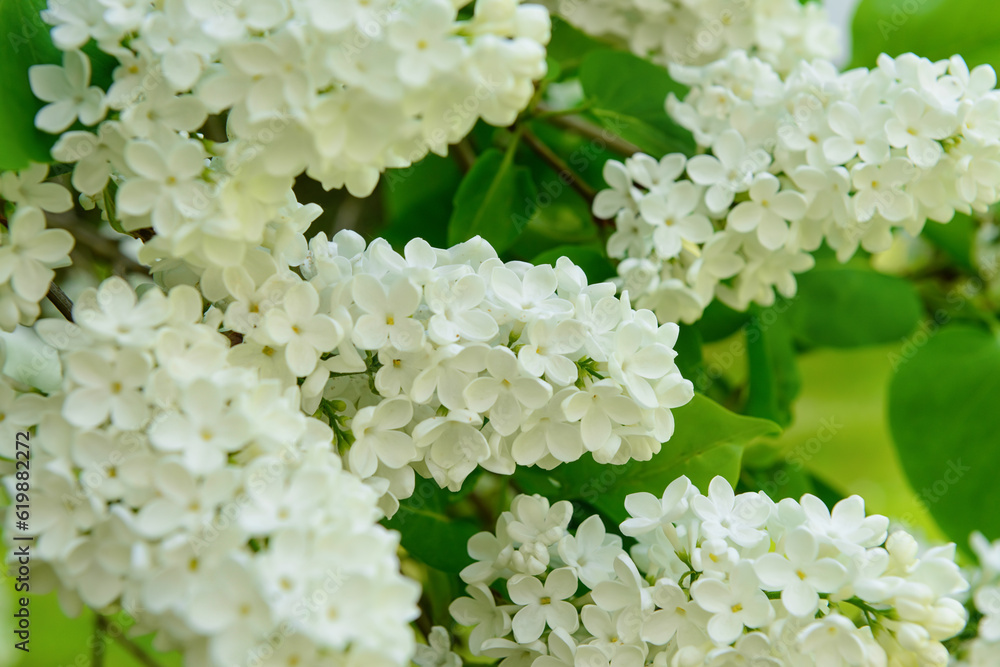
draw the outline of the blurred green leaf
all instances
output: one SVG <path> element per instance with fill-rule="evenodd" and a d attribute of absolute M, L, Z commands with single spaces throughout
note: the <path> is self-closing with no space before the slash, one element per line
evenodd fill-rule
<path fill-rule="evenodd" d="M 454 159 L 432 154 L 408 168 L 387 170 L 381 187 L 387 223 L 379 233 L 395 246 L 401 246 L 415 237 L 422 237 L 434 247 L 445 247 L 448 241 L 447 231 L 441 222 L 451 217 L 453 210 L 453 199 L 463 177 Z"/>
<path fill-rule="evenodd" d="M 571 71 L 578 67 L 585 54 L 595 50 L 607 49 L 608 45 L 584 33 L 558 16 L 551 16 L 552 25 L 551 38 L 546 48 L 547 56 L 559 64 L 563 73 Z"/>
<path fill-rule="evenodd" d="M 797 296 L 790 304 L 787 315 L 794 337 L 806 345 L 816 347 L 850 347 L 879 344 L 896 341 L 912 332 L 922 316 L 922 305 L 913 284 L 903 279 L 866 269 L 858 269 L 836 266 L 832 268 L 820 267 L 797 276 L 798 286 Z"/>
<path fill-rule="evenodd" d="M 705 310 L 701 318 L 696 324 L 701 333 L 703 340 L 707 343 L 725 339 L 735 333 L 749 321 L 750 317 L 748 313 L 735 310 L 716 300 L 712 300 Z"/>
<path fill-rule="evenodd" d="M 669 92 L 682 98 L 688 89 L 672 80 L 665 69 L 630 53 L 612 50 L 602 50 L 589 52 L 581 63 L 579 73 L 581 83 L 587 96 L 593 103 L 590 113 L 607 129 L 653 156 L 661 156 L 675 151 L 691 155 L 695 149 L 695 142 L 690 132 L 676 124 L 665 112 L 665 103 Z"/>
<path fill-rule="evenodd" d="M 611 151 L 600 141 L 590 140 L 575 133 L 566 131 L 541 120 L 530 121 L 529 128 L 541 141 L 553 149 L 567 164 L 575 172 L 594 189 L 600 190 L 606 187 L 602 173 L 605 162 L 609 159 L 618 159 L 622 157 Z M 590 206 L 584 201 L 586 217 L 589 221 Z"/>
<path fill-rule="evenodd" d="M 433 480 L 425 479 L 418 476 L 413 496 L 401 501 L 399 509 L 392 519 L 385 520 L 384 524 L 389 528 L 399 531 L 401 535 L 401 544 L 412 557 L 438 570 L 445 572 L 457 572 L 472 562 L 467 552 L 467 540 L 480 529 L 473 521 L 450 517 L 446 511 L 453 494 L 445 489 L 441 489 Z"/>
<path fill-rule="evenodd" d="M 427 579 L 424 585 L 424 591 L 430 602 L 432 616 L 431 620 L 434 625 L 440 625 L 447 627 L 451 624 L 452 620 L 449 610 L 450 603 L 463 595 L 464 586 L 460 579 L 453 573 L 448 573 L 429 567 L 426 574 Z"/>
<path fill-rule="evenodd" d="M 1000 66 L 1000 43 L 997 39 L 997 26 L 1000 21 L 1000 5 L 972 0 L 862 0 L 856 11 L 853 22 L 853 50 L 851 66 L 874 67 L 879 54 L 884 52 L 894 56 L 911 51 L 933 60 L 945 59 L 960 52 L 970 67 L 987 62 L 995 67 Z"/>
<path fill-rule="evenodd" d="M 975 271 L 972 258 L 972 248 L 975 235 L 978 225 L 971 217 L 957 211 L 950 222 L 946 224 L 941 224 L 928 220 L 921 234 L 932 243 L 943 251 L 962 268 L 971 272 Z"/>
<path fill-rule="evenodd" d="M 46 7 L 46 0 L 0 0 L 0 79 L 3 83 L 3 100 L 0 106 L 0 127 L 4 128 L 0 136 L 0 170 L 19 170 L 27 167 L 30 162 L 48 163 L 52 161 L 49 151 L 56 137 L 37 130 L 34 125 L 34 116 L 45 103 L 34 97 L 29 84 L 28 69 L 33 64 L 61 64 L 61 54 L 51 42 L 48 25 L 41 20 L 38 12 Z"/>
<path fill-rule="evenodd" d="M 978 529 L 991 539 L 1000 538 L 1000 485 L 996 485 L 996 473 L 1000 468 L 1000 413 L 997 409 L 997 398 L 1000 394 L 1000 344 L 996 335 L 984 329 L 963 325 L 953 325 L 942 329 L 921 347 L 909 350 L 904 346 L 902 354 L 894 359 L 895 373 L 890 385 L 888 407 L 890 429 L 903 466 L 915 490 L 943 530 L 962 547 L 967 547 L 969 533 Z"/>
<path fill-rule="evenodd" d="M 784 462 L 780 462 L 772 466 L 763 468 L 750 468 L 745 470 L 740 478 L 743 490 L 756 492 L 763 491 L 773 500 L 777 501 L 786 498 L 800 499 L 803 494 L 815 492 L 813 481 L 808 472 L 801 468 L 796 468 Z"/>
<path fill-rule="evenodd" d="M 791 406 L 800 389 L 800 378 L 796 362 L 796 355 L 787 321 L 776 308 L 757 310 L 745 328 L 747 347 L 749 386 L 744 412 L 749 415 L 769 419 L 783 426 L 787 426 L 792 421 Z"/>
<path fill-rule="evenodd" d="M 534 151 L 523 149 L 517 156 L 518 163 L 529 169 L 537 194 L 534 201 L 535 207 L 529 223 L 509 249 L 508 256 L 533 261 L 536 256 L 564 246 L 585 246 L 604 255 L 603 246 L 586 200 Z M 532 125 L 546 129 L 552 129 L 540 122 Z"/>
<path fill-rule="evenodd" d="M 824 502 L 828 507 L 832 507 L 845 498 L 843 494 L 836 489 L 826 483 L 814 474 L 808 474 L 809 481 L 812 488 L 811 493 Z M 873 511 L 869 505 L 869 512 Z"/>
<path fill-rule="evenodd" d="M 742 457 L 744 450 L 744 444 L 731 443 L 717 446 L 701 453 L 694 455 L 680 463 L 670 474 L 671 480 L 683 475 L 688 477 L 702 492 L 707 493 L 710 482 L 717 476 L 721 476 L 735 487 L 739 477 L 742 466 Z M 761 437 L 765 435 L 775 435 L 780 429 L 776 424 L 770 423 L 774 430 L 762 433 Z M 662 494 L 663 488 L 654 493 L 658 496 Z M 748 440 L 749 443 L 755 440 L 756 436 Z M 623 512 L 622 521 L 626 517 Z"/>
<path fill-rule="evenodd" d="M 504 153 L 496 149 L 490 149 L 480 155 L 462 181 L 454 198 L 454 209 L 448 225 L 448 243 L 452 245 L 479 235 L 491 243 L 499 254 L 511 246 L 537 211 L 537 192 L 527 168 L 515 165 L 513 161 L 514 151 L 510 150 Z"/>
<path fill-rule="evenodd" d="M 677 341 L 674 346 L 677 355 L 675 362 L 683 377 L 693 381 L 703 373 L 703 340 L 699 329 L 692 325 L 681 324 Z"/>
<path fill-rule="evenodd" d="M 85 607 L 76 618 L 68 617 L 60 606 L 57 592 L 43 594 L 31 593 L 29 605 L 32 627 L 29 653 L 14 649 L 9 642 L 0 649 L 0 665 L 7 667 L 50 667 L 59 666 L 74 667 L 91 665 L 92 654 L 95 650 L 103 654 L 104 667 L 140 667 L 144 665 L 113 639 L 135 624 L 127 612 L 120 610 L 108 616 L 108 631 L 111 636 L 97 637 L 94 632 L 94 613 Z M 149 634 L 139 637 L 129 637 L 137 645 L 161 667 L 180 667 L 183 658 L 179 652 L 161 652 L 152 648 L 153 634 Z M 12 582 L 0 576 L 0 583 L 3 587 L 0 609 L 4 619 L 9 619 L 20 594 L 14 591 Z"/>
<path fill-rule="evenodd" d="M 922 504 L 907 478 L 889 430 L 886 402 L 893 367 L 901 357 L 899 352 L 913 345 L 897 343 L 889 345 L 842 349 L 830 348 L 817 349 L 800 354 L 797 360 L 802 378 L 802 388 L 795 404 L 795 419 L 777 440 L 763 442 L 747 447 L 743 458 L 748 466 L 758 468 L 784 462 L 793 470 L 804 469 L 812 479 L 816 494 L 830 506 L 843 497 L 856 494 L 864 498 L 867 511 L 889 516 L 922 532 L 930 540 L 941 540 L 943 536 Z"/>
<path fill-rule="evenodd" d="M 628 494 L 645 491 L 659 496 L 670 482 L 684 474 L 703 489 L 707 489 L 708 482 L 716 475 L 722 475 L 734 484 L 738 478 L 743 447 L 761 437 L 777 435 L 781 430 L 777 423 L 732 413 L 704 396 L 696 394 L 690 403 L 673 411 L 676 421 L 676 433 L 650 461 L 631 461 L 621 466 L 597 464 L 589 453 L 576 462 L 561 465 L 548 472 L 533 472 L 525 488 L 551 497 L 583 500 L 600 510 L 615 521 L 623 521 L 627 516 L 624 507 L 624 499 Z"/>

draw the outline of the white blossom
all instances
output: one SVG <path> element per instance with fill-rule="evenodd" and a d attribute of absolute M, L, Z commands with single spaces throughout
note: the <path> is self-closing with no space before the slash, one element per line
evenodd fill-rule
<path fill-rule="evenodd" d="M 625 506 L 630 516 L 620 527 L 637 541 L 626 553 L 618 540 L 609 540 L 599 516 L 587 517 L 575 531 L 544 497 L 517 496 L 498 520 L 496 533 L 480 533 L 469 541 L 469 554 L 477 561 L 462 571 L 472 597 L 457 599 L 451 607 L 457 622 L 476 626 L 470 648 L 475 655 L 523 657 L 525 664 L 548 666 L 585 664 L 614 665 L 670 664 L 685 665 L 831 665 L 944 664 L 948 654 L 941 641 L 958 634 L 969 614 L 958 600 L 969 587 L 954 560 L 954 544 L 923 548 L 903 530 L 887 538 L 879 529 L 887 518 L 854 514 L 860 507 L 849 498 L 824 515 L 813 496 L 774 502 L 756 493 L 735 494 L 727 481 L 716 476 L 706 497 L 684 476 L 670 483 L 660 499 L 648 493 L 626 495 Z M 992 634 L 1000 605 L 991 606 L 998 570 L 988 570 L 990 579 L 984 580 L 974 601 L 982 612 L 978 637 L 967 646 L 987 663 L 1000 644 Z M 583 569 L 578 557 L 585 540 L 595 551 Z M 981 538 L 975 543 L 988 568 L 992 548 Z M 518 554 L 541 555 L 540 546 L 548 558 L 518 559 Z M 508 624 L 505 609 L 523 615 Z M 581 572 L 579 591 L 572 573 Z M 492 583 L 499 576 L 507 587 Z"/>

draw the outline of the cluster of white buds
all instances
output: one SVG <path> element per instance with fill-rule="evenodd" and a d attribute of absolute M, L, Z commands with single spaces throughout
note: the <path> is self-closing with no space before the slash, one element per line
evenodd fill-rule
<path fill-rule="evenodd" d="M 301 261 L 306 246 L 300 235 L 318 214 L 318 206 L 300 207 L 291 191 L 294 178 L 304 172 L 327 188 L 346 186 L 356 196 L 370 195 L 385 168 L 409 166 L 432 152 L 443 155 L 481 119 L 499 126 L 510 125 L 532 97 L 535 81 L 545 74 L 549 19 L 546 9 L 514 0 L 484 0 L 467 12 L 463 1 L 426 0 L 332 3 L 313 0 L 250 0 L 235 2 L 81 0 L 70 3 L 53 0 L 43 17 L 52 25 L 53 42 L 64 51 L 63 65 L 38 65 L 30 69 L 32 91 L 48 104 L 37 113 L 36 126 L 59 137 L 52 154 L 58 161 L 77 164 L 72 177 L 74 188 L 95 199 L 113 222 L 129 233 L 151 227 L 157 236 L 144 247 L 141 259 L 166 271 L 183 258 L 198 274 L 204 267 L 240 265 L 249 250 L 263 245 L 294 263 Z M 81 48 L 90 40 L 118 61 L 108 91 L 92 84 L 91 61 Z M 70 129 L 78 121 L 94 131 Z"/>
<path fill-rule="evenodd" d="M 189 286 L 176 287 L 167 294 L 151 288 L 140 300 L 124 280 L 114 277 L 80 295 L 73 310 L 75 323 L 41 319 L 35 329 L 57 352 L 63 371 L 61 387 L 47 394 L 14 392 L 6 383 L 0 386 L 0 413 L 12 415 L 5 429 L 33 430 L 30 470 L 11 470 L 3 480 L 8 496 L 15 501 L 30 485 L 32 552 L 40 586 L 43 571 L 52 572 L 66 609 L 78 609 L 81 603 L 103 614 L 123 609 L 134 617 L 141 631 L 159 631 L 158 647 L 183 649 L 188 665 L 291 665 L 350 664 L 406 665 L 415 645 L 410 623 L 418 614 L 419 585 L 399 574 L 398 535 L 378 525 L 377 493 L 343 468 L 329 426 L 301 413 L 298 390 L 228 362 L 229 341 L 203 319 L 202 296 Z M 4 531 L 7 536 L 20 535 L 11 504 Z"/>
<path fill-rule="evenodd" d="M 516 465 L 550 468 L 590 452 L 601 464 L 650 459 L 673 434 L 672 409 L 689 402 L 694 390 L 674 365 L 677 325 L 659 325 L 651 311 L 633 310 L 609 282 L 589 286 L 584 272 L 564 257 L 554 266 L 500 261 L 490 245 L 478 237 L 447 250 L 433 248 L 420 238 L 409 242 L 401 255 L 380 238 L 369 245 L 355 232 L 341 231 L 330 241 L 321 233 L 312 240 L 300 276 L 259 251 L 250 267 L 205 273 L 200 287 L 217 306 L 222 328 L 240 340 L 228 353 L 233 363 L 251 367 L 289 387 L 300 383 L 304 410 L 327 420 L 336 431 L 350 470 L 386 493 L 384 509 L 392 515 L 396 500 L 412 494 L 416 472 L 454 491 L 477 466 L 501 474 L 512 474 Z"/>
<path fill-rule="evenodd" d="M 540 667 L 727 666 L 735 665 L 883 667 L 887 665 L 947 665 L 949 654 L 941 642 L 959 633 L 966 624 L 966 609 L 953 596 L 969 588 L 954 560 L 955 544 L 920 551 L 914 538 L 900 529 L 887 536 L 888 518 L 865 515 L 863 500 L 853 495 L 830 509 L 811 494 L 775 503 L 762 493 L 736 494 L 722 477 L 715 478 L 704 496 L 683 476 L 670 484 L 660 498 L 646 492 L 629 495 L 624 502 L 630 518 L 621 524 L 621 533 L 637 541 L 627 553 L 619 536 L 607 533 L 599 516 L 589 516 L 571 532 L 572 507 L 567 500 L 551 504 L 541 496 L 519 496 L 499 519 L 495 533 L 480 533 L 469 540 L 469 554 L 477 561 L 461 572 L 470 597 L 457 599 L 450 608 L 458 623 L 473 627 L 468 646 L 474 654 L 506 659 L 504 664 Z"/>
<path fill-rule="evenodd" d="M 958 212 L 982 211 L 1000 198 L 1000 101 L 994 70 L 985 64 L 970 71 L 959 56 L 935 63 L 908 53 L 895 59 L 882 55 L 876 68 L 838 72 L 829 62 L 802 63 L 783 79 L 771 66 L 741 51 L 701 68 L 674 66 L 672 76 L 692 87 L 683 102 L 670 95 L 668 113 L 712 153 L 689 158 L 675 153 L 658 160 L 643 154 L 605 165 L 605 178 L 611 189 L 600 192 L 593 205 L 596 216 L 616 219 L 617 229 L 608 242 L 608 254 L 619 259 L 621 281 L 640 307 L 654 309 L 661 321 L 696 321 L 713 297 L 741 311 L 752 302 L 770 306 L 777 290 L 788 298 L 796 292 L 795 274 L 813 267 L 811 254 L 825 241 L 844 262 L 860 247 L 874 253 L 890 247 L 895 229 L 918 235 L 927 220 L 946 223 Z"/>
<path fill-rule="evenodd" d="M 737 49 L 746 51 L 769 63 L 782 72 L 788 72 L 802 60 L 833 59 L 840 49 L 838 32 L 819 2 L 801 3 L 797 0 L 677 0 L 670 2 L 651 2 L 643 0 L 546 0 L 545 4 L 557 15 L 589 34 L 621 41 L 636 54 L 663 65 L 676 64 L 697 65 L 712 62 Z"/>

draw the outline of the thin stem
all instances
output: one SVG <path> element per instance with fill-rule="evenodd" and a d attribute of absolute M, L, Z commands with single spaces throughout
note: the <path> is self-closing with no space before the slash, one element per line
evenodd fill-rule
<path fill-rule="evenodd" d="M 235 331 L 225 331 L 221 333 L 230 341 L 230 347 L 233 347 L 237 345 L 242 344 L 244 339 L 243 334 Z"/>
<path fill-rule="evenodd" d="M 549 83 L 548 79 L 544 79 L 536 85 L 534 93 L 527 106 L 524 115 L 533 116 L 536 110 L 543 106 L 541 102 Z"/>
<path fill-rule="evenodd" d="M 161 667 L 161 665 L 146 653 L 144 649 L 125 636 L 124 632 L 114 635 L 114 640 L 142 665 L 145 667 Z"/>
<path fill-rule="evenodd" d="M 46 296 L 59 312 L 70 322 L 74 322 L 72 313 L 73 303 L 61 288 L 53 281 L 50 286 Z"/>
<path fill-rule="evenodd" d="M 542 160 L 556 172 L 558 176 L 568 184 L 590 204 L 592 204 L 597 192 L 587 183 L 559 156 L 548 146 L 538 139 L 534 134 L 526 131 L 523 136 L 524 143 L 530 147 Z"/>
<path fill-rule="evenodd" d="M 866 624 L 870 626 L 878 623 L 879 616 L 884 616 L 888 618 L 895 618 L 893 610 L 883 610 L 877 609 L 856 596 L 840 601 L 852 605 L 861 611 L 864 617 Z"/>
<path fill-rule="evenodd" d="M 77 219 L 73 217 L 51 215 L 48 221 L 51 227 L 64 229 L 68 231 L 74 236 L 77 245 L 85 248 L 93 255 L 109 261 L 117 273 L 125 271 L 144 274 L 148 272 L 149 268 L 120 253 L 117 242 L 102 236 L 86 226 L 77 223 Z"/>
<path fill-rule="evenodd" d="M 580 114 L 590 109 L 593 105 L 593 101 L 588 101 L 578 106 L 566 109 L 545 109 L 533 115 L 533 119 L 537 120 L 553 118 L 563 116 L 571 116 Z"/>
<path fill-rule="evenodd" d="M 456 144 L 452 153 L 462 172 L 466 173 L 470 170 L 476 159 L 476 154 L 467 137 Z"/>
<path fill-rule="evenodd" d="M 96 615 L 94 625 L 94 640 L 92 644 L 91 667 L 103 667 L 105 655 L 107 650 L 107 641 L 108 635 L 107 631 L 108 623 L 106 618 L 100 615 Z"/>
<path fill-rule="evenodd" d="M 623 139 L 609 130 L 601 127 L 575 116 L 557 115 L 543 115 L 544 120 L 556 126 L 570 131 L 583 137 L 596 141 L 603 141 L 609 149 L 624 156 L 630 156 L 641 151 L 639 147 Z M 541 114 L 548 113 L 544 109 Z"/>

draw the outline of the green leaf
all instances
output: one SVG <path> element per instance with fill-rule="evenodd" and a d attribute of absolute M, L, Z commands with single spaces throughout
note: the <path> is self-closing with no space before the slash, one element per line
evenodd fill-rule
<path fill-rule="evenodd" d="M 566 180 L 533 151 L 522 150 L 517 157 L 518 163 L 528 168 L 537 192 L 536 207 L 531 219 L 516 241 L 508 250 L 508 255 L 515 259 L 531 260 L 540 254 L 564 246 L 586 246 L 604 252 L 598 229 L 591 215 L 589 204 Z M 550 148 L 566 160 L 572 153 L 563 149 L 563 139 L 572 135 L 560 131 L 542 122 L 531 123 L 529 131 L 540 130 L 539 139 L 548 146 L 550 140 L 554 140 Z"/>
<path fill-rule="evenodd" d="M 973 0 L 862 0 L 856 11 L 853 23 L 853 53 L 851 66 L 874 67 L 878 54 L 885 52 L 892 56 L 911 51 L 934 60 L 945 59 L 955 54 L 961 54 L 970 67 L 985 63 L 1000 67 L 1000 43 L 997 39 L 997 26 L 1000 21 L 1000 5 Z"/>
<path fill-rule="evenodd" d="M 677 354 L 675 362 L 683 377 L 693 381 L 703 374 L 703 340 L 699 329 L 692 325 L 680 324 L 679 329 L 679 335 L 674 347 Z"/>
<path fill-rule="evenodd" d="M 450 603 L 462 595 L 464 591 L 464 585 L 454 573 L 446 573 L 429 566 L 426 573 L 426 582 L 424 586 L 424 592 L 430 602 L 432 621 L 433 625 L 440 625 L 447 627 L 453 622 L 449 610 Z"/>
<path fill-rule="evenodd" d="M 913 332 L 922 315 L 922 305 L 913 284 L 903 279 L 869 270 L 838 267 L 832 268 L 816 268 L 797 277 L 798 292 L 787 313 L 795 338 L 806 345 L 817 347 L 853 347 L 893 342 Z"/>
<path fill-rule="evenodd" d="M 462 181 L 454 198 L 454 209 L 448 225 L 448 243 L 453 245 L 479 235 L 491 243 L 499 254 L 511 246 L 537 211 L 537 192 L 527 168 L 515 165 L 513 161 L 514 149 L 508 149 L 505 154 L 496 149 L 490 149 L 480 155 Z"/>
<path fill-rule="evenodd" d="M 607 50 L 589 52 L 580 64 L 579 77 L 585 93 L 594 105 L 591 110 L 592 116 L 607 129 L 652 155 L 659 156 L 673 152 L 681 152 L 691 156 L 694 152 L 696 144 L 690 132 L 676 124 L 666 113 L 665 104 L 668 94 L 672 92 L 682 98 L 687 91 L 685 87 L 672 80 L 665 69 L 627 52 Z"/>
<path fill-rule="evenodd" d="M 614 276 L 616 271 L 600 247 L 564 245 L 546 251 L 536 256 L 531 262 L 536 265 L 545 264 L 554 265 L 560 257 L 566 256 L 575 264 L 584 270 L 587 275 L 588 280 L 591 284 L 605 281 Z"/>
<path fill-rule="evenodd" d="M 579 66 L 584 55 L 595 50 L 607 49 L 607 44 L 584 33 L 558 16 L 551 16 L 552 25 L 551 37 L 546 49 L 547 56 L 559 64 L 563 73 L 571 71 Z"/>
<path fill-rule="evenodd" d="M 744 412 L 749 415 L 769 419 L 786 427 L 792 421 L 791 406 L 800 389 L 800 380 L 792 338 L 787 322 L 780 314 L 781 306 L 787 302 L 780 301 L 774 307 L 758 311 L 751 319 L 745 329 L 748 362 L 749 388 Z"/>
<path fill-rule="evenodd" d="M 964 270 L 971 272 L 975 271 L 972 256 L 972 248 L 978 224 L 968 215 L 956 211 L 951 221 L 946 224 L 941 224 L 928 220 L 921 234 L 932 243 L 943 251 Z"/>
<path fill-rule="evenodd" d="M 696 324 L 701 333 L 704 342 L 709 343 L 725 339 L 735 333 L 749 321 L 750 317 L 748 313 L 735 310 L 714 299 L 705 310 L 701 318 Z"/>
<path fill-rule="evenodd" d="M 670 473 L 671 481 L 683 475 L 688 477 L 701 491 L 707 493 L 710 482 L 717 476 L 721 476 L 735 487 L 739 477 L 742 466 L 742 457 L 744 450 L 744 444 L 733 444 L 722 445 L 691 457 L 680 464 Z M 661 495 L 663 488 L 656 492 L 657 496 Z M 774 425 L 776 429 L 771 435 L 777 434 L 777 425 Z M 623 510 L 622 521 L 626 517 Z"/>
<path fill-rule="evenodd" d="M 50 149 L 56 137 L 37 130 L 34 125 L 34 117 L 44 103 L 33 96 L 28 79 L 28 68 L 35 64 L 61 64 L 61 53 L 53 46 L 49 34 L 49 27 L 40 18 L 39 11 L 46 7 L 46 0 L 0 0 L 0 80 L 3 86 L 3 96 L 0 112 L 0 170 L 18 170 L 26 168 L 30 162 L 51 163 Z"/>
<path fill-rule="evenodd" d="M 714 476 L 722 475 L 734 484 L 738 478 L 743 447 L 764 436 L 773 436 L 780 433 L 780 427 L 773 422 L 732 413 L 704 396 L 696 394 L 690 403 L 673 411 L 676 422 L 675 434 L 650 461 L 634 461 L 618 466 L 597 464 L 589 454 L 578 461 L 561 465 L 547 473 L 535 472 L 525 487 L 555 498 L 585 500 L 617 522 L 625 519 L 624 499 L 628 494 L 645 491 L 659 496 L 670 482 L 682 475 L 686 475 L 703 490 Z"/>
<path fill-rule="evenodd" d="M 453 200 L 463 175 L 454 159 L 432 154 L 408 168 L 387 170 L 381 187 L 387 222 L 380 234 L 395 246 L 402 246 L 414 237 L 422 237 L 434 247 L 444 247 L 447 243 L 447 231 L 442 223 L 451 217 L 453 210 Z"/>
<path fill-rule="evenodd" d="M 447 490 L 439 488 L 435 482 L 418 476 L 414 492 L 410 498 L 400 501 L 400 508 L 393 518 L 383 521 L 387 527 L 399 531 L 401 535 L 401 544 L 413 558 L 444 572 L 457 572 L 472 562 L 467 552 L 467 540 L 479 530 L 473 521 L 449 517 L 446 511 L 451 495 Z"/>
<path fill-rule="evenodd" d="M 942 329 L 914 352 L 902 347 L 902 355 L 892 360 L 897 369 L 890 385 L 888 407 L 890 429 L 904 469 L 915 491 L 942 529 L 961 547 L 966 547 L 971 530 L 980 530 L 990 539 L 1000 538 L 1000 486 L 996 482 L 996 474 L 1000 467 L 1000 413 L 997 409 L 997 398 L 1000 394 L 1000 343 L 995 335 L 983 329 L 962 325 L 954 325 Z"/>
<path fill-rule="evenodd" d="M 741 477 L 741 481 L 748 491 L 762 491 L 772 499 L 776 501 L 786 498 L 800 499 L 802 495 L 807 493 L 815 494 L 813 479 L 805 469 L 792 466 L 785 462 L 780 462 L 768 467 L 745 470 Z"/>
<path fill-rule="evenodd" d="M 603 142 L 590 140 L 573 132 L 569 132 L 554 126 L 543 120 L 529 121 L 529 130 L 564 160 L 570 168 L 596 191 L 606 187 L 602 172 L 605 162 L 609 159 L 621 159 L 620 155 L 610 150 Z M 583 212 L 587 227 L 595 232 L 595 237 L 597 230 L 590 215 L 590 204 L 583 200 Z M 552 176 L 559 178 L 551 168 L 546 166 Z M 525 163 L 533 164 L 531 157 Z M 572 189 L 566 188 L 576 194 Z"/>

